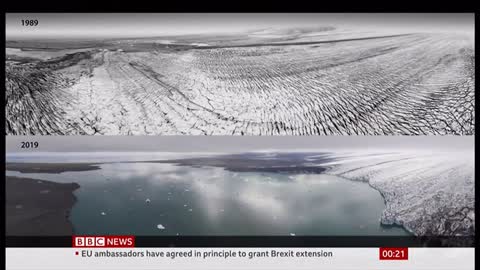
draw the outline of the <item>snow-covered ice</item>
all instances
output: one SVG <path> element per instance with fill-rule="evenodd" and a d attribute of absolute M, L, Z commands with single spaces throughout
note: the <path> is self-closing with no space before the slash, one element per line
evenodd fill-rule
<path fill-rule="evenodd" d="M 329 168 L 326 173 L 357 181 L 364 181 L 379 191 L 385 200 L 386 208 L 380 219 L 383 224 L 396 224 L 402 226 L 416 235 L 431 236 L 474 235 L 475 216 L 474 171 L 474 156 L 473 151 L 466 152 L 456 151 L 447 152 L 409 151 L 398 151 L 400 152 L 374 154 L 362 153 L 334 154 L 337 160 L 327 164 Z"/>
<path fill-rule="evenodd" d="M 177 52 L 152 50 L 80 52 L 51 63 L 6 63 L 6 134 L 11 135 L 423 135 L 474 135 L 475 58 L 473 37 L 459 33 L 418 33 L 402 35 L 371 36 L 366 39 L 311 45 L 306 44 L 266 46 L 210 48 L 198 47 Z M 364 33 L 349 33 L 349 37 L 365 38 Z M 338 35 L 326 36 L 320 39 L 338 40 Z M 308 41 L 313 37 L 304 37 L 295 41 Z"/>

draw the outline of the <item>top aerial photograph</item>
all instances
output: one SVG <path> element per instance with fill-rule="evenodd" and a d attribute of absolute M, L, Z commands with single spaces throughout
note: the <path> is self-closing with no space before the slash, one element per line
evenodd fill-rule
<path fill-rule="evenodd" d="M 475 90 L 474 13 L 453 14 L 387 13 L 362 14 L 356 13 L 249 14 L 145 13 L 74 13 L 6 13 L 6 112 L 6 135 L 475 135 Z"/>

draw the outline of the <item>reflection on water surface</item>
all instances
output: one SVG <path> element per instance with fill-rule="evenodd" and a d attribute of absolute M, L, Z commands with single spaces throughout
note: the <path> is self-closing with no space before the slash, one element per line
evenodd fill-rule
<path fill-rule="evenodd" d="M 101 165 L 101 170 L 52 174 L 23 174 L 9 171 L 6 175 L 16 175 L 60 182 L 77 182 L 81 187 L 74 192 L 78 200 L 73 209 L 70 218 L 77 234 L 180 235 L 409 235 L 403 229 L 396 227 L 387 228 L 380 225 L 379 218 L 385 206 L 381 195 L 367 184 L 322 174 L 297 174 L 262 172 L 231 172 L 218 167 L 197 167 L 152 163 L 115 163 Z"/>

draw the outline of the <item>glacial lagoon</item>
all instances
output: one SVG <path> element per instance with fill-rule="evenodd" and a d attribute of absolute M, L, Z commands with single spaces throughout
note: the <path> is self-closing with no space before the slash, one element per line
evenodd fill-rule
<path fill-rule="evenodd" d="M 165 163 L 137 163 L 102 163 L 99 170 L 75 172 L 51 173 L 23 173 L 7 171 L 7 175 L 61 182 L 77 182 L 81 187 L 74 192 L 77 200 L 69 216 L 76 234 L 124 234 L 147 235 L 285 235 L 295 236 L 312 235 L 410 235 L 403 228 L 395 226 L 382 226 L 379 220 L 385 205 L 381 194 L 364 182 L 359 182 L 325 174 L 279 173 L 269 172 L 233 172 L 220 167 L 196 166 L 183 166 Z"/>

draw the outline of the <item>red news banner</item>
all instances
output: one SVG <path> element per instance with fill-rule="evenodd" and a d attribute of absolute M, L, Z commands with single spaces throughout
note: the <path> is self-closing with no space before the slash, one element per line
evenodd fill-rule
<path fill-rule="evenodd" d="M 83 248 L 130 248 L 135 247 L 135 236 L 72 236 L 72 247 Z M 379 260 L 408 260 L 408 248 L 404 247 L 380 247 L 379 250 Z"/>
<path fill-rule="evenodd" d="M 87 248 L 131 248 L 135 246 L 135 236 L 72 236 L 72 247 Z"/>

